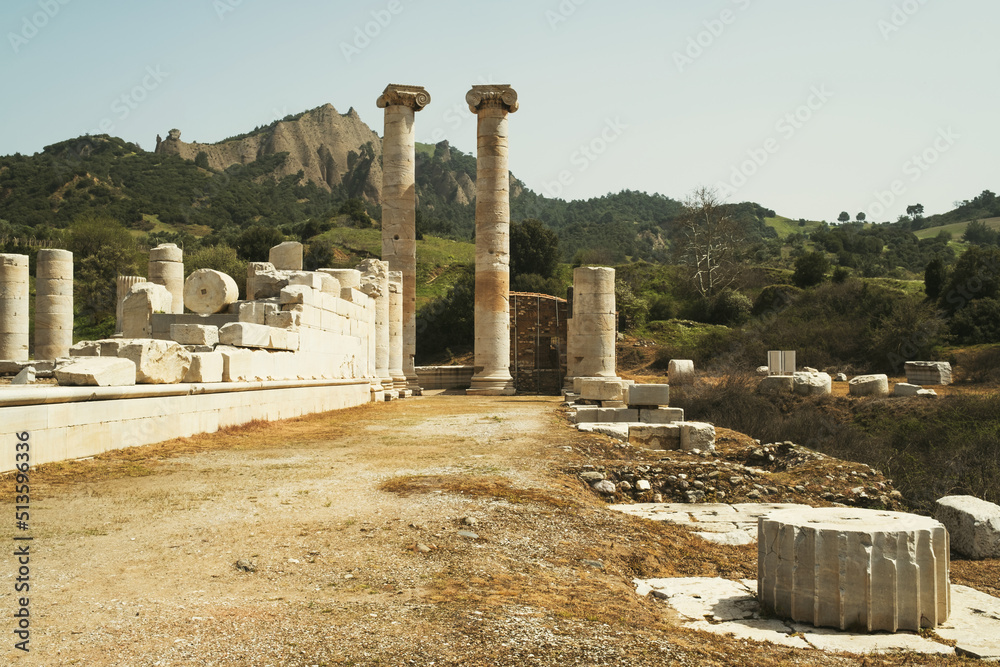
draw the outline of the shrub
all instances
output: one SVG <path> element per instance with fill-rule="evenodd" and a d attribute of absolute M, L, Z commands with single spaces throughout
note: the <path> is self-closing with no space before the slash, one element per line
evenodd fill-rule
<path fill-rule="evenodd" d="M 746 322 L 750 317 L 752 305 L 748 297 L 737 291 L 726 289 L 713 298 L 710 307 L 710 318 L 713 323 L 728 326 L 738 326 Z"/>
<path fill-rule="evenodd" d="M 802 289 L 789 285 L 771 285 L 763 289 L 755 301 L 751 313 L 753 317 L 760 317 L 766 314 L 780 312 L 796 301 L 802 293 Z"/>
<path fill-rule="evenodd" d="M 1000 342 L 1000 299 L 994 298 L 985 298 L 973 301 L 957 312 L 954 316 L 951 323 L 951 330 L 959 343 L 973 345 Z"/>
<path fill-rule="evenodd" d="M 236 250 L 224 244 L 203 248 L 185 257 L 185 271 L 189 276 L 193 271 L 204 268 L 216 270 L 226 274 L 233 278 L 239 289 L 242 299 L 246 294 L 247 261 L 240 259 L 237 254 Z"/>
<path fill-rule="evenodd" d="M 821 252 L 811 252 L 804 254 L 797 259 L 795 263 L 795 269 L 792 279 L 795 284 L 802 288 L 813 286 L 818 284 L 825 279 L 825 275 L 830 267 L 830 263 L 825 253 Z"/>

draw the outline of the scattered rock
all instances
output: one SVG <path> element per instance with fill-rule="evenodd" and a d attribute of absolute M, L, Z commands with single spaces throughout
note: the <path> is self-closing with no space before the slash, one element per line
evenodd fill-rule
<path fill-rule="evenodd" d="M 238 559 L 234 564 L 234 568 L 240 571 L 250 573 L 256 572 L 257 568 L 256 564 L 249 560 L 245 559 Z"/>

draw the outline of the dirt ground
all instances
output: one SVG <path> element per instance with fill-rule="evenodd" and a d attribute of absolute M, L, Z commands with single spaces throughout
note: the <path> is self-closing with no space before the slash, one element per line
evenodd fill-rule
<path fill-rule="evenodd" d="M 727 547 L 706 543 L 683 529 L 607 511 L 602 500 L 568 470 L 651 457 L 570 428 L 555 397 L 475 398 L 440 394 L 270 424 L 257 423 L 223 432 L 107 454 L 89 460 L 43 466 L 32 473 L 31 652 L 14 651 L 9 612 L 0 663 L 15 665 L 157 666 L 178 665 L 300 666 L 325 665 L 957 665 L 975 661 L 904 655 L 863 658 L 755 644 L 679 629 L 664 602 L 634 595 L 633 577 L 695 576 L 756 577 L 756 546 Z M 954 579 L 996 594 L 997 563 L 956 563 Z M 14 561 L 2 558 L 2 609 L 14 609 Z M 0 475 L 0 501 L 13 506 L 14 479 Z M 0 525 L 0 539 L 12 545 L 13 520 Z"/>

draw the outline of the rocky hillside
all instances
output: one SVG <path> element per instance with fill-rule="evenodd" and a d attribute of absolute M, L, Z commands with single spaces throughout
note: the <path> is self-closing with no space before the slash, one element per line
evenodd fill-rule
<path fill-rule="evenodd" d="M 234 165 L 248 165 L 266 156 L 287 152 L 286 161 L 272 174 L 279 179 L 302 171 L 305 179 L 328 191 L 342 185 L 374 204 L 380 203 L 382 177 L 381 170 L 381 137 L 362 121 L 353 107 L 345 114 L 340 114 L 330 103 L 297 115 L 291 116 L 249 133 L 212 144 L 182 142 L 180 129 L 172 129 L 165 140 L 158 136 L 155 152 L 168 155 L 177 155 L 217 171 L 222 171 Z"/>

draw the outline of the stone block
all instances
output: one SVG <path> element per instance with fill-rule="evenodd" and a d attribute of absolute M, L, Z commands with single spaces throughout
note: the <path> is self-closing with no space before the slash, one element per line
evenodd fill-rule
<path fill-rule="evenodd" d="M 225 324 L 219 331 L 219 340 L 221 344 L 238 347 L 252 347 L 265 348 L 270 345 L 271 328 L 264 325 L 241 322 Z"/>
<path fill-rule="evenodd" d="M 233 278 L 222 272 L 210 269 L 198 269 L 189 275 L 184 283 L 184 306 L 193 312 L 203 315 L 208 315 L 218 313 L 227 309 L 229 305 L 237 301 L 239 290 Z"/>
<path fill-rule="evenodd" d="M 975 497 L 967 496 L 945 496 L 937 501 L 934 515 L 949 531 L 951 548 L 956 552 L 973 559 L 1000 558 L 1000 506 Z"/>
<path fill-rule="evenodd" d="M 215 350 L 223 356 L 223 382 L 234 382 L 245 381 L 250 377 L 251 350 L 226 346 L 219 346 Z"/>
<path fill-rule="evenodd" d="M 691 451 L 696 449 L 702 451 L 714 451 L 715 447 L 715 429 L 713 425 L 707 423 L 693 422 L 684 422 L 680 424 L 680 448 L 685 451 Z"/>
<path fill-rule="evenodd" d="M 177 343 L 184 345 L 198 345 L 213 346 L 219 343 L 219 327 L 193 324 L 172 324 L 170 327 L 170 338 Z"/>
<path fill-rule="evenodd" d="M 601 422 L 614 423 L 635 422 L 639 422 L 639 411 L 634 409 L 622 408 L 610 408 L 585 406 L 578 408 L 575 418 L 576 423 L 596 423 Z"/>
<path fill-rule="evenodd" d="M 668 365 L 668 380 L 669 384 L 679 385 L 689 385 L 694 383 L 695 377 L 694 361 L 690 360 L 671 360 Z"/>
<path fill-rule="evenodd" d="M 767 394 L 792 393 L 794 388 L 794 376 L 772 375 L 761 379 L 757 389 L 758 393 Z"/>
<path fill-rule="evenodd" d="M 285 329 L 277 329 L 269 327 L 270 332 L 269 349 L 295 351 L 299 349 L 299 337 L 297 333 L 289 331 Z"/>
<path fill-rule="evenodd" d="M 755 371 L 758 376 L 762 377 L 766 377 L 770 374 L 770 370 L 768 366 L 758 366 Z"/>
<path fill-rule="evenodd" d="M 758 525 L 758 594 L 762 607 L 780 617 L 824 627 L 872 632 L 916 631 L 943 623 L 950 614 L 948 535 L 943 525 L 932 519 L 911 514 L 848 508 L 795 509 L 774 511 L 760 519 Z"/>
<path fill-rule="evenodd" d="M 341 299 L 350 303 L 357 304 L 366 304 L 370 298 L 368 295 L 356 288 L 341 288 Z"/>
<path fill-rule="evenodd" d="M 305 286 L 322 293 L 323 289 L 323 283 L 322 276 L 326 274 L 320 274 L 316 272 L 298 271 L 289 274 L 288 283 L 289 286 Z M 333 280 L 328 275 L 327 278 Z"/>
<path fill-rule="evenodd" d="M 106 357 L 118 357 L 123 346 L 132 342 L 130 339 L 118 338 L 96 340 L 95 342 L 100 345 L 100 352 L 99 356 Z"/>
<path fill-rule="evenodd" d="M 339 298 L 341 291 L 341 283 L 334 277 L 327 273 L 321 272 L 317 272 L 321 280 L 321 291 L 326 294 Z"/>
<path fill-rule="evenodd" d="M 669 403 L 669 385 L 663 384 L 636 384 L 625 386 L 625 401 L 630 406 L 667 406 Z"/>
<path fill-rule="evenodd" d="M 896 383 L 893 388 L 892 395 L 898 397 L 912 397 L 917 396 L 917 393 L 923 389 L 920 385 L 904 383 Z"/>
<path fill-rule="evenodd" d="M 885 397 L 889 395 L 888 388 L 888 379 L 886 375 L 882 374 L 874 374 L 852 378 L 849 382 L 849 393 L 853 396 L 863 396 Z"/>
<path fill-rule="evenodd" d="M 299 285 L 295 286 L 289 286 L 282 289 L 279 296 L 279 301 L 282 306 L 300 304 L 308 306 L 314 306 L 317 304 L 313 289 Z"/>
<path fill-rule="evenodd" d="M 101 345 L 99 341 L 80 341 L 69 348 L 69 357 L 96 357 L 101 356 Z"/>
<path fill-rule="evenodd" d="M 318 272 L 328 275 L 337 280 L 340 285 L 341 290 L 349 288 L 359 288 L 362 280 L 362 271 L 355 269 L 336 269 L 320 268 Z"/>
<path fill-rule="evenodd" d="M 624 401 L 624 383 L 620 380 L 614 379 L 586 378 L 581 381 L 580 397 L 585 400 L 610 401 Z"/>
<path fill-rule="evenodd" d="M 657 409 L 639 409 L 639 421 L 643 423 L 654 424 L 667 424 L 676 422 L 680 422 L 684 420 L 684 413 L 683 409 L 677 408 L 662 407 Z"/>
<path fill-rule="evenodd" d="M 185 349 L 189 352 L 193 354 L 198 353 L 209 353 L 214 351 L 214 346 L 204 345 L 184 345 Z"/>
<path fill-rule="evenodd" d="M 629 443 L 637 447 L 653 450 L 676 450 L 681 448 L 681 424 L 675 424 L 651 425 L 630 425 L 629 430 Z"/>
<path fill-rule="evenodd" d="M 241 302 L 238 309 L 239 321 L 252 324 L 265 325 L 267 320 L 268 315 L 280 312 L 280 304 L 274 301 L 267 301 L 259 300 Z"/>
<path fill-rule="evenodd" d="M 136 382 L 136 365 L 127 359 L 91 357 L 76 360 L 59 366 L 55 371 L 55 376 L 59 384 L 65 386 L 133 386 Z"/>
<path fill-rule="evenodd" d="M 248 271 L 247 300 L 251 301 L 266 298 L 278 297 L 282 289 L 288 286 L 288 273 L 274 270 L 269 263 L 252 263 Z M 268 268 L 252 268 L 258 264 Z"/>
<path fill-rule="evenodd" d="M 208 352 L 206 353 L 193 353 L 191 356 L 191 364 L 184 378 L 184 382 L 189 383 L 207 383 L 222 382 L 223 378 L 224 362 L 222 353 L 218 352 Z"/>
<path fill-rule="evenodd" d="M 793 393 L 806 396 L 819 396 L 830 395 L 832 392 L 832 379 L 829 374 L 816 371 L 809 371 L 805 372 L 798 372 L 793 375 Z"/>
<path fill-rule="evenodd" d="M 289 241 L 280 244 L 271 248 L 269 252 L 269 261 L 278 271 L 301 271 L 303 264 L 303 246 L 300 242 Z"/>
<path fill-rule="evenodd" d="M 278 311 L 266 315 L 265 324 L 270 327 L 283 329 L 294 330 L 301 326 L 301 312 L 295 311 Z"/>
<path fill-rule="evenodd" d="M 152 334 L 152 317 L 154 313 L 170 313 L 173 298 L 169 290 L 161 285 L 146 282 L 133 285 L 122 303 L 122 333 L 125 338 L 149 338 Z"/>
<path fill-rule="evenodd" d="M 176 342 L 153 339 L 134 340 L 122 347 L 119 352 L 119 358 L 131 360 L 135 366 L 136 376 L 134 381 L 138 384 L 173 384 L 182 382 L 191 364 L 191 353 Z"/>
<path fill-rule="evenodd" d="M 919 385 L 949 385 L 952 381 L 952 368 L 949 362 L 917 361 L 910 361 L 904 363 L 904 368 L 908 383 Z"/>

